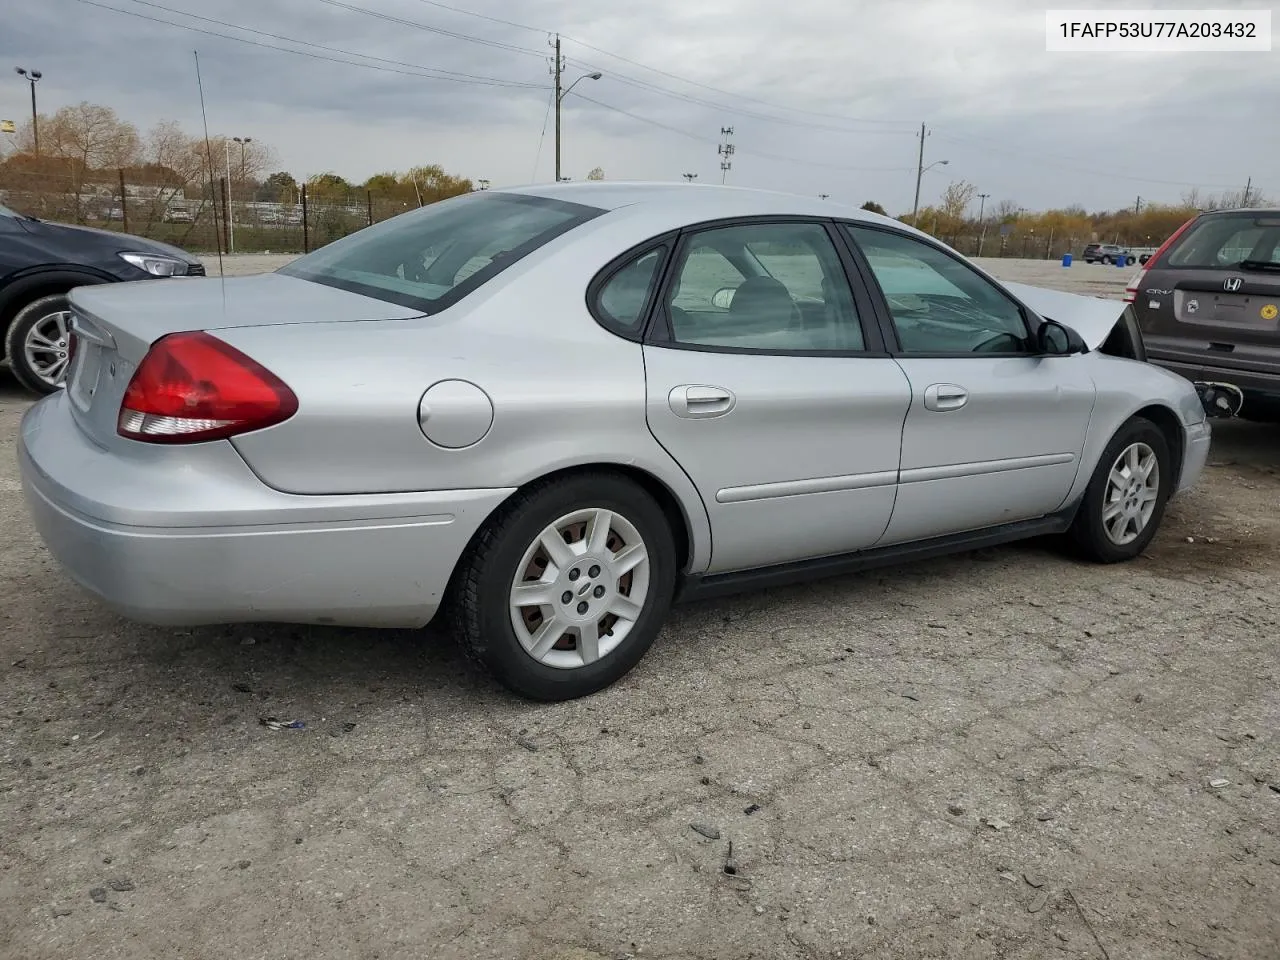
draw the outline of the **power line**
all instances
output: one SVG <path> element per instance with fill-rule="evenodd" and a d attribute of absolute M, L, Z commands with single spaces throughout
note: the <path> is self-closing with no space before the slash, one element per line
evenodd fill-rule
<path fill-rule="evenodd" d="M 599 65 L 569 57 L 569 62 L 581 68 L 604 73 L 611 80 L 633 87 L 653 92 L 722 113 L 727 112 L 785 126 L 801 127 L 862 136 L 875 135 L 903 136 L 910 135 L 908 130 L 861 130 L 812 121 L 800 120 L 770 115 L 673 91 L 658 85 L 604 70 Z"/>
<path fill-rule="evenodd" d="M 858 166 L 835 164 L 795 157 L 784 156 L 751 149 L 741 151 L 735 146 L 735 152 L 743 152 L 757 158 L 837 170 L 860 172 L 905 172 L 906 167 L 880 167 Z M 608 110 L 628 117 L 632 119 L 697 141 L 719 145 L 720 141 L 712 138 L 660 122 L 595 99 L 574 91 L 572 96 Z"/>
<path fill-rule="evenodd" d="M 170 13 L 241 31 L 340 54 L 359 57 L 383 63 L 472 80 L 488 84 L 509 84 L 535 87 L 541 85 L 517 81 L 506 81 L 499 78 L 469 74 L 443 68 L 425 67 L 417 64 L 343 50 L 325 45 L 281 35 L 172 8 L 147 0 L 129 0 L 129 2 L 161 10 Z"/>
<path fill-rule="evenodd" d="M 718 94 L 758 104 L 775 110 L 855 123 L 915 127 L 915 121 L 860 118 L 775 104 L 769 101 L 729 91 L 642 63 L 563 34 L 562 39 L 594 52 L 671 79 Z M 418 2 L 437 8 L 526 31 L 549 35 L 555 31 L 475 12 L 435 0 L 418 0 Z M 627 78 L 636 84 L 677 96 L 682 95 L 644 81 Z M 616 80 L 622 76 L 597 65 L 580 62 L 585 68 L 609 73 Z M 730 110 L 741 110 L 721 105 L 712 105 L 715 109 Z"/>
<path fill-rule="evenodd" d="M 543 52 L 499 41 L 492 40 L 452 31 L 346 3 L 339 0 L 319 0 L 321 2 L 334 7 L 377 18 L 385 21 L 451 38 L 520 54 L 534 56 L 540 59 L 546 58 Z"/>
<path fill-rule="evenodd" d="M 238 42 L 278 52 L 284 52 L 319 60 L 419 78 L 478 85 L 529 88 L 540 88 L 541 84 L 493 79 L 470 79 L 425 72 L 432 69 L 410 64 L 417 72 L 369 63 L 347 60 L 261 42 L 183 23 L 179 23 L 131 10 L 125 10 L 93 0 L 75 0 L 80 3 L 144 20 Z M 346 56 L 377 60 L 381 59 L 350 51 L 337 51 Z M 287 42 L 306 43 L 285 38 Z M 336 51 L 338 48 L 324 48 Z"/>

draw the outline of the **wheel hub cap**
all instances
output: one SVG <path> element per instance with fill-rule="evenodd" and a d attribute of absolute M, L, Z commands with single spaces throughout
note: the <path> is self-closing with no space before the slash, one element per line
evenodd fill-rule
<path fill-rule="evenodd" d="M 649 584 L 649 557 L 638 530 L 622 515 L 594 507 L 568 514 L 547 527 L 525 552 L 512 583 L 510 603 L 511 624 L 521 645 L 533 658 L 548 666 L 560 669 L 582 668 L 609 654 L 621 644 L 643 611 Z"/>

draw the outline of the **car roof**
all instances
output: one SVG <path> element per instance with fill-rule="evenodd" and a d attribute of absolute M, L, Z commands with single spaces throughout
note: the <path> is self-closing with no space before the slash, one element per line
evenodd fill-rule
<path fill-rule="evenodd" d="M 634 206 L 664 207 L 679 212 L 693 222 L 703 219 L 759 215 L 790 215 L 810 217 L 837 217 L 874 223 L 891 223 L 900 229 L 911 230 L 910 226 L 894 219 L 852 206 L 818 198 L 753 188 L 689 183 L 636 181 L 587 181 L 570 183 L 526 185 L 494 191 L 543 197 L 588 205 L 611 211 Z"/>

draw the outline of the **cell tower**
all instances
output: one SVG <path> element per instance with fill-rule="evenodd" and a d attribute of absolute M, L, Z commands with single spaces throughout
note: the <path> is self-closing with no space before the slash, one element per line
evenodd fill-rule
<path fill-rule="evenodd" d="M 720 131 L 721 137 L 723 142 L 718 146 L 718 152 L 721 158 L 720 167 L 722 174 L 722 184 L 724 183 L 728 172 L 732 166 L 731 158 L 734 152 L 734 147 L 729 138 L 733 136 L 734 132 L 733 127 L 722 127 Z"/>

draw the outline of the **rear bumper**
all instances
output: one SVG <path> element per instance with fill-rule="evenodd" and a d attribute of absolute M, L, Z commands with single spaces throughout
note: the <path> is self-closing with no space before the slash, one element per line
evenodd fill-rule
<path fill-rule="evenodd" d="M 1280 374 L 1223 367 L 1204 362 L 1168 359 L 1152 352 L 1148 343 L 1148 361 L 1192 381 L 1223 382 L 1233 384 L 1249 394 L 1270 399 L 1280 399 Z"/>
<path fill-rule="evenodd" d="M 124 454 L 106 451 L 93 444 L 72 419 L 64 390 L 34 405 L 24 417 L 17 446 L 24 494 L 40 535 L 70 576 L 115 611 L 138 621 L 171 626 L 267 621 L 385 627 L 421 627 L 435 615 L 455 565 L 473 534 L 510 490 L 467 490 L 363 496 L 300 496 L 280 493 L 260 483 L 227 441 L 185 449 L 141 449 Z"/>

